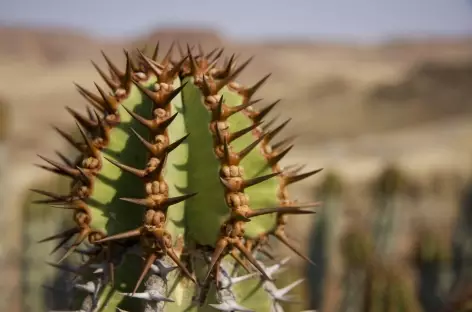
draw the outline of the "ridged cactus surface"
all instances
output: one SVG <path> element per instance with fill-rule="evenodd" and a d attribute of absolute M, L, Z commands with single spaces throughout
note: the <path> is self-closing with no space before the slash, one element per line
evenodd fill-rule
<path fill-rule="evenodd" d="M 44 169 L 71 178 L 70 191 L 66 195 L 34 190 L 46 196 L 45 203 L 71 212 L 76 226 L 40 241 L 58 241 L 55 251 L 64 251 L 61 262 L 73 253 L 85 254 L 89 259 L 78 267 L 57 266 L 78 275 L 70 289 L 80 290 L 82 296 L 76 295 L 71 311 L 240 311 L 282 311 L 280 303 L 290 301 L 289 291 L 299 284 L 300 280 L 279 290 L 274 283 L 275 273 L 289 260 L 273 261 L 265 248 L 271 235 L 311 263 L 286 237 L 285 228 L 289 214 L 312 214 L 317 203 L 300 203 L 289 198 L 287 189 L 289 185 L 313 175 L 320 170 L 300 173 L 301 167 L 292 166 L 283 170 L 278 163 L 293 147 L 287 139 L 274 140 L 290 120 L 274 126 L 274 121 L 265 123 L 265 118 L 278 101 L 258 109 L 254 95 L 269 76 L 265 77 L 251 87 L 243 87 L 234 80 L 250 63 L 250 59 L 237 66 L 234 54 L 221 65 L 222 48 L 206 53 L 200 48 L 195 52 L 188 46 L 177 61 L 173 59 L 172 47 L 163 58 L 158 57 L 159 44 L 150 56 L 138 50 L 134 57 L 125 51 L 126 65 L 122 69 L 104 56 L 109 68 L 108 73 L 94 64 L 110 91 L 96 83 L 97 93 L 77 85 L 79 91 L 89 103 L 87 115 L 67 108 L 76 120 L 83 141 L 76 141 L 63 130 L 56 130 L 82 154 L 76 161 L 62 159 L 63 163 L 40 156 L 47 164 Z"/>

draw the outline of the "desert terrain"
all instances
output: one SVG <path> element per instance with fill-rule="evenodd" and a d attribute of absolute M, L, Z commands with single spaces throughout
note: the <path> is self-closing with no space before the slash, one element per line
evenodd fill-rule
<path fill-rule="evenodd" d="M 105 68 L 101 50 L 123 67 L 123 47 L 131 50 L 147 43 L 151 49 L 158 39 L 161 43 L 161 51 L 165 51 L 172 40 L 192 44 L 201 43 L 206 50 L 224 46 L 226 55 L 237 53 L 241 62 L 252 55 L 256 57 L 239 79 L 244 84 L 251 85 L 268 73 L 273 75 L 259 92 L 262 106 L 281 98 L 281 103 L 272 114 L 280 123 L 289 117 L 293 119 L 286 128 L 286 135 L 298 135 L 296 146 L 286 159 L 286 163 L 306 163 L 308 169 L 323 168 L 336 171 L 353 183 L 370 180 L 387 163 L 396 163 L 407 169 L 410 175 L 417 177 L 439 171 L 451 171 L 465 177 L 470 173 L 472 152 L 472 38 L 435 38 L 416 41 L 401 40 L 374 45 L 359 45 L 324 42 L 307 42 L 291 43 L 277 42 L 249 43 L 232 41 L 215 32 L 173 29 L 157 31 L 148 36 L 125 42 L 116 42 L 93 38 L 67 30 L 41 30 L 0 27 L 0 98 L 8 105 L 7 132 L 6 142 L 0 142 L 0 152 L 6 153 L 7 161 L 0 166 L 2 176 L 3 206 L 0 214 L 1 226 L 10 239 L 1 242 L 0 257 L 12 281 L 17 280 L 18 269 L 14 267 L 15 257 L 5 256 L 19 253 L 21 223 L 19 216 L 20 206 L 27 189 L 36 181 L 48 178 L 48 174 L 32 165 L 38 162 L 36 154 L 52 156 L 55 150 L 64 150 L 66 144 L 50 125 L 66 128 L 73 126 L 73 119 L 63 107 L 68 106 L 84 111 L 84 101 L 75 89 L 74 82 L 94 91 L 93 82 L 102 83 L 90 60 Z M 311 199 L 313 186 L 322 178 L 313 178 L 303 182 L 295 195 L 301 199 Z M 299 233 L 309 233 L 310 222 L 296 226 Z M 302 234 L 300 241 L 307 237 Z"/>

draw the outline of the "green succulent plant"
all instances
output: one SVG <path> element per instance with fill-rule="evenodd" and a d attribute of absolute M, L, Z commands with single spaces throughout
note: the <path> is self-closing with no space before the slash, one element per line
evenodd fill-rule
<path fill-rule="evenodd" d="M 274 283 L 274 274 L 288 259 L 270 265 L 272 255 L 265 249 L 270 237 L 274 237 L 311 263 L 286 237 L 285 228 L 289 214 L 312 214 L 317 203 L 300 203 L 289 198 L 287 189 L 289 185 L 313 175 L 322 169 L 300 173 L 301 167 L 292 166 L 282 169 L 278 162 L 294 147 L 289 140 L 273 141 L 289 121 L 273 128 L 274 122 L 263 123 L 278 101 L 258 110 L 253 106 L 260 100 L 254 100 L 253 95 L 269 77 L 269 74 L 251 87 L 245 87 L 234 81 L 252 59 L 238 66 L 234 55 L 218 66 L 224 49 L 216 49 L 206 54 L 201 48 L 196 54 L 187 44 L 186 54 L 180 49 L 180 60 L 172 60 L 174 44 L 164 57 L 158 61 L 159 43 L 150 57 L 140 50 L 133 56 L 125 50 L 126 68 L 120 69 L 103 53 L 109 68 L 108 74 L 93 63 L 111 92 L 107 92 L 96 83 L 97 94 L 77 85 L 78 90 L 89 103 L 88 115 L 67 108 L 75 119 L 83 140 L 79 143 L 61 129 L 56 130 L 82 154 L 74 161 L 63 159 L 63 163 L 39 156 L 50 165 L 42 168 L 72 178 L 69 194 L 62 194 L 33 190 L 48 197 L 41 202 L 71 211 L 76 225 L 68 230 L 44 239 L 39 242 L 58 240 L 55 251 L 63 250 L 58 267 L 77 275 L 69 290 L 81 291 L 74 295 L 74 305 L 68 308 L 78 311 L 273 311 L 281 311 L 280 302 L 290 300 L 288 293 L 301 279 L 279 290 Z M 83 255 L 88 259 L 77 267 L 59 265 L 74 252 Z"/>

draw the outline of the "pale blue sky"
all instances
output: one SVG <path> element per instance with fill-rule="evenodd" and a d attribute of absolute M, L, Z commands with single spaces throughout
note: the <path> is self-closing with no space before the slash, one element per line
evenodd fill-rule
<path fill-rule="evenodd" d="M 64 26 L 82 30 L 94 35 L 119 37 L 141 34 L 159 27 L 184 26 L 204 26 L 219 29 L 222 34 L 238 38 L 255 39 L 263 37 L 281 37 L 297 39 L 332 39 L 367 40 L 386 39 L 391 37 L 431 35 L 472 34 L 472 1 L 468 0 L 225 0 L 95 0 L 0 0 L 0 25 L 21 25 Z M 134 3 L 139 5 L 128 5 Z"/>

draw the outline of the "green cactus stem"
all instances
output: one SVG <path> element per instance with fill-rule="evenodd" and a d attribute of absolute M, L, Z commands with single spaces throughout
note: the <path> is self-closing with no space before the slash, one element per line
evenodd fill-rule
<path fill-rule="evenodd" d="M 98 94 L 77 85 L 78 89 L 91 106 L 85 115 L 70 109 L 83 139 L 79 142 L 58 130 L 82 155 L 77 161 L 62 163 L 40 156 L 51 166 L 43 166 L 46 170 L 72 178 L 69 194 L 38 193 L 48 196 L 48 204 L 73 212 L 74 227 L 40 241 L 59 240 L 58 248 L 65 247 L 66 251 L 59 262 L 78 252 L 89 254 L 89 259 L 75 270 L 79 278 L 74 287 L 84 292 L 71 309 L 86 311 L 209 311 L 216 309 L 223 311 L 269 311 L 280 306 L 278 302 L 288 300 L 287 292 L 301 281 L 281 289 L 275 288 L 267 260 L 262 257 L 268 236 L 274 236 L 306 260 L 311 261 L 288 241 L 284 229 L 290 214 L 312 214 L 317 203 L 300 203 L 289 199 L 287 187 L 320 171 L 299 173 L 300 168 L 281 169 L 278 162 L 293 148 L 284 140 L 277 142 L 273 139 L 288 122 L 273 128 L 264 119 L 276 103 L 256 111 L 253 96 L 266 80 L 268 75 L 248 89 L 234 81 L 249 64 L 251 59 L 236 67 L 234 54 L 222 67 L 218 66 L 223 50 L 219 48 L 207 53 L 201 49 L 195 54 L 189 46 L 177 61 L 173 60 L 172 49 L 158 61 L 158 44 L 152 56 L 146 56 L 140 50 L 135 57 L 125 51 L 126 67 L 122 71 L 104 54 L 111 76 L 94 64 L 111 92 L 106 91 L 96 83 Z M 234 283 L 248 274 L 252 277 Z"/>

